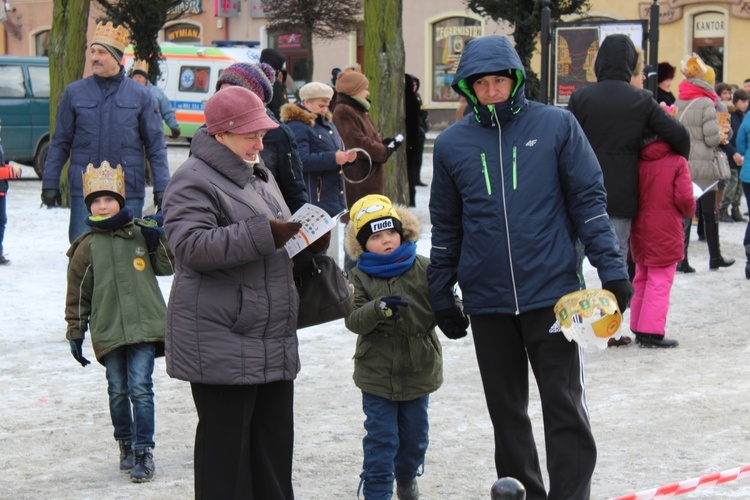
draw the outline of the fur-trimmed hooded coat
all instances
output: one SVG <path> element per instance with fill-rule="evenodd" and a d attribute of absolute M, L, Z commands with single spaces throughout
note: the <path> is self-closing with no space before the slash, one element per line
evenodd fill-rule
<path fill-rule="evenodd" d="M 354 360 L 354 382 L 363 392 L 395 401 L 406 401 L 415 399 L 435 391 L 442 385 L 442 349 L 435 330 L 436 321 L 429 303 L 426 273 L 429 259 L 418 254 L 412 267 L 402 275 L 387 279 L 374 277 L 355 266 L 349 273 L 349 280 L 355 288 L 353 311 L 345 321 L 347 328 L 358 335 Z M 419 236 L 419 220 L 404 206 L 394 205 L 403 225 L 403 241 L 416 241 Z M 379 311 L 380 298 L 390 295 L 400 295 L 410 306 L 399 309 L 400 319 L 384 318 Z M 364 251 L 356 239 L 353 224 L 348 222 L 345 232 L 345 247 L 351 258 L 358 259 Z"/>
<path fill-rule="evenodd" d="M 343 167 L 337 164 L 335 156 L 337 151 L 345 149 L 338 130 L 331 120 L 332 116 L 328 112 L 324 117 L 307 109 L 300 103 L 284 105 L 281 109 L 281 120 L 294 134 L 302 165 L 303 175 L 309 202 L 324 209 L 329 215 L 334 216 L 347 208 L 344 187 Z"/>

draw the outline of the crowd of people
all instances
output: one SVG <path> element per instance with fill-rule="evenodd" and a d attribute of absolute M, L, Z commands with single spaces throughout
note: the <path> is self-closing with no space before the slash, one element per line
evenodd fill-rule
<path fill-rule="evenodd" d="M 742 222 L 741 194 L 750 202 L 750 168 L 743 167 L 750 131 L 745 120 L 749 91 L 715 82 L 714 70 L 695 55 L 682 63 L 677 97 L 671 91 L 676 68 L 665 62 L 652 69 L 627 35 L 606 36 L 593 65 L 598 82 L 573 92 L 567 110 L 530 101 L 525 97 L 526 69 L 506 36 L 479 37 L 466 44 L 452 85 L 464 104 L 458 120 L 436 138 L 430 204 L 432 246 L 429 258 L 416 254 L 419 223 L 408 208 L 385 197 L 385 163 L 405 141 L 410 205 L 415 206 L 427 125 L 416 76 L 405 75 L 405 140 L 382 136 L 369 114 L 369 79 L 355 67 L 333 70 L 331 82 L 310 82 L 299 88 L 297 102 L 287 102 L 283 54 L 266 48 L 257 64 L 237 63 L 224 70 L 204 109 L 205 123 L 192 138 L 189 157 L 170 178 L 162 121 L 179 137 L 180 127 L 141 63 L 128 79 L 121 64 L 127 36 L 124 27 L 101 22 L 88 49 L 93 75 L 68 85 L 63 94 L 42 182 L 42 202 L 49 207 L 61 205 L 60 177 L 68 160 L 70 260 L 65 315 L 71 355 L 85 368 L 84 340 L 88 334 L 97 361 L 106 368 L 110 415 L 119 452 L 118 467 L 139 483 L 154 477 L 154 357 L 165 355 L 168 375 L 189 382 L 198 418 L 194 447 L 195 498 L 293 499 L 294 381 L 300 369 L 297 330 L 299 302 L 286 243 L 301 230 L 290 215 L 309 202 L 333 216 L 349 209 L 344 232 L 345 265 L 355 304 L 344 324 L 356 335 L 353 382 L 361 390 L 365 432 L 359 490 L 370 500 L 392 498 L 416 500 L 428 450 L 428 396 L 442 385 L 442 350 L 436 327 L 449 339 L 463 338 L 471 327 L 486 402 L 494 429 L 496 475 L 521 480 L 529 498 L 589 498 L 597 451 L 589 420 L 580 347 L 554 332 L 556 302 L 564 295 L 585 288 L 580 267 L 584 255 L 597 270 L 603 288 L 614 295 L 622 313 L 630 306 L 630 329 L 641 348 L 677 347 L 677 340 L 666 337 L 669 296 L 676 272 L 695 273 L 686 256 L 694 216 L 708 245 L 711 271 L 735 264 L 720 252 L 719 223 Z M 534 373 L 542 402 L 549 487 L 544 484 L 529 414 L 529 365 Z M 143 217 L 146 161 L 153 172 L 155 216 Z M 2 253 L 6 180 L 18 172 L 0 169 L 0 264 L 8 263 Z M 315 256 L 331 250 L 330 232 L 303 250 Z M 168 306 L 154 277 L 174 274 Z M 649 72 L 659 75 L 656 97 L 642 87 Z M 750 223 L 745 235 L 746 277 L 750 280 Z M 730 173 L 723 177 L 716 164 L 724 154 Z M 629 335 L 609 345 L 628 345 Z"/>

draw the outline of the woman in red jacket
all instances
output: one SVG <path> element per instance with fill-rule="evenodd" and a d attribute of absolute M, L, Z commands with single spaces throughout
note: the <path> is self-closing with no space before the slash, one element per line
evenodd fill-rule
<path fill-rule="evenodd" d="M 644 146 L 640 154 L 639 167 L 639 202 L 637 215 L 633 220 L 630 238 L 631 252 L 636 268 L 633 284 L 635 291 L 631 303 L 630 327 L 641 347 L 674 347 L 679 344 L 675 339 L 665 339 L 665 327 L 669 304 L 670 293 L 676 270 L 676 264 L 684 258 L 683 218 L 691 216 L 695 211 L 695 201 L 692 182 L 687 160 L 672 151 L 667 143 L 654 135 L 644 137 Z"/>

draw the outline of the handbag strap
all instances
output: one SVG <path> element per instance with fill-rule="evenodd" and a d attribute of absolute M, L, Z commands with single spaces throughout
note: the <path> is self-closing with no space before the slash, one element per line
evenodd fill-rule
<path fill-rule="evenodd" d="M 682 123 L 684 117 L 688 110 L 698 99 L 693 99 L 695 100 L 691 100 L 683 111 L 678 120 L 678 121 Z"/>

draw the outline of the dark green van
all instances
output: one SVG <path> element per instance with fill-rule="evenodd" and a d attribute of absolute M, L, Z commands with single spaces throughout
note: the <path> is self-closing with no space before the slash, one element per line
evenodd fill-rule
<path fill-rule="evenodd" d="M 49 145 L 50 108 L 49 104 L 50 88 L 49 63 L 47 57 L 20 57 L 2 55 L 0 59 L 0 117 L 2 129 L 2 143 L 6 161 L 13 160 L 21 163 L 33 165 L 35 171 L 41 179 Z"/>

